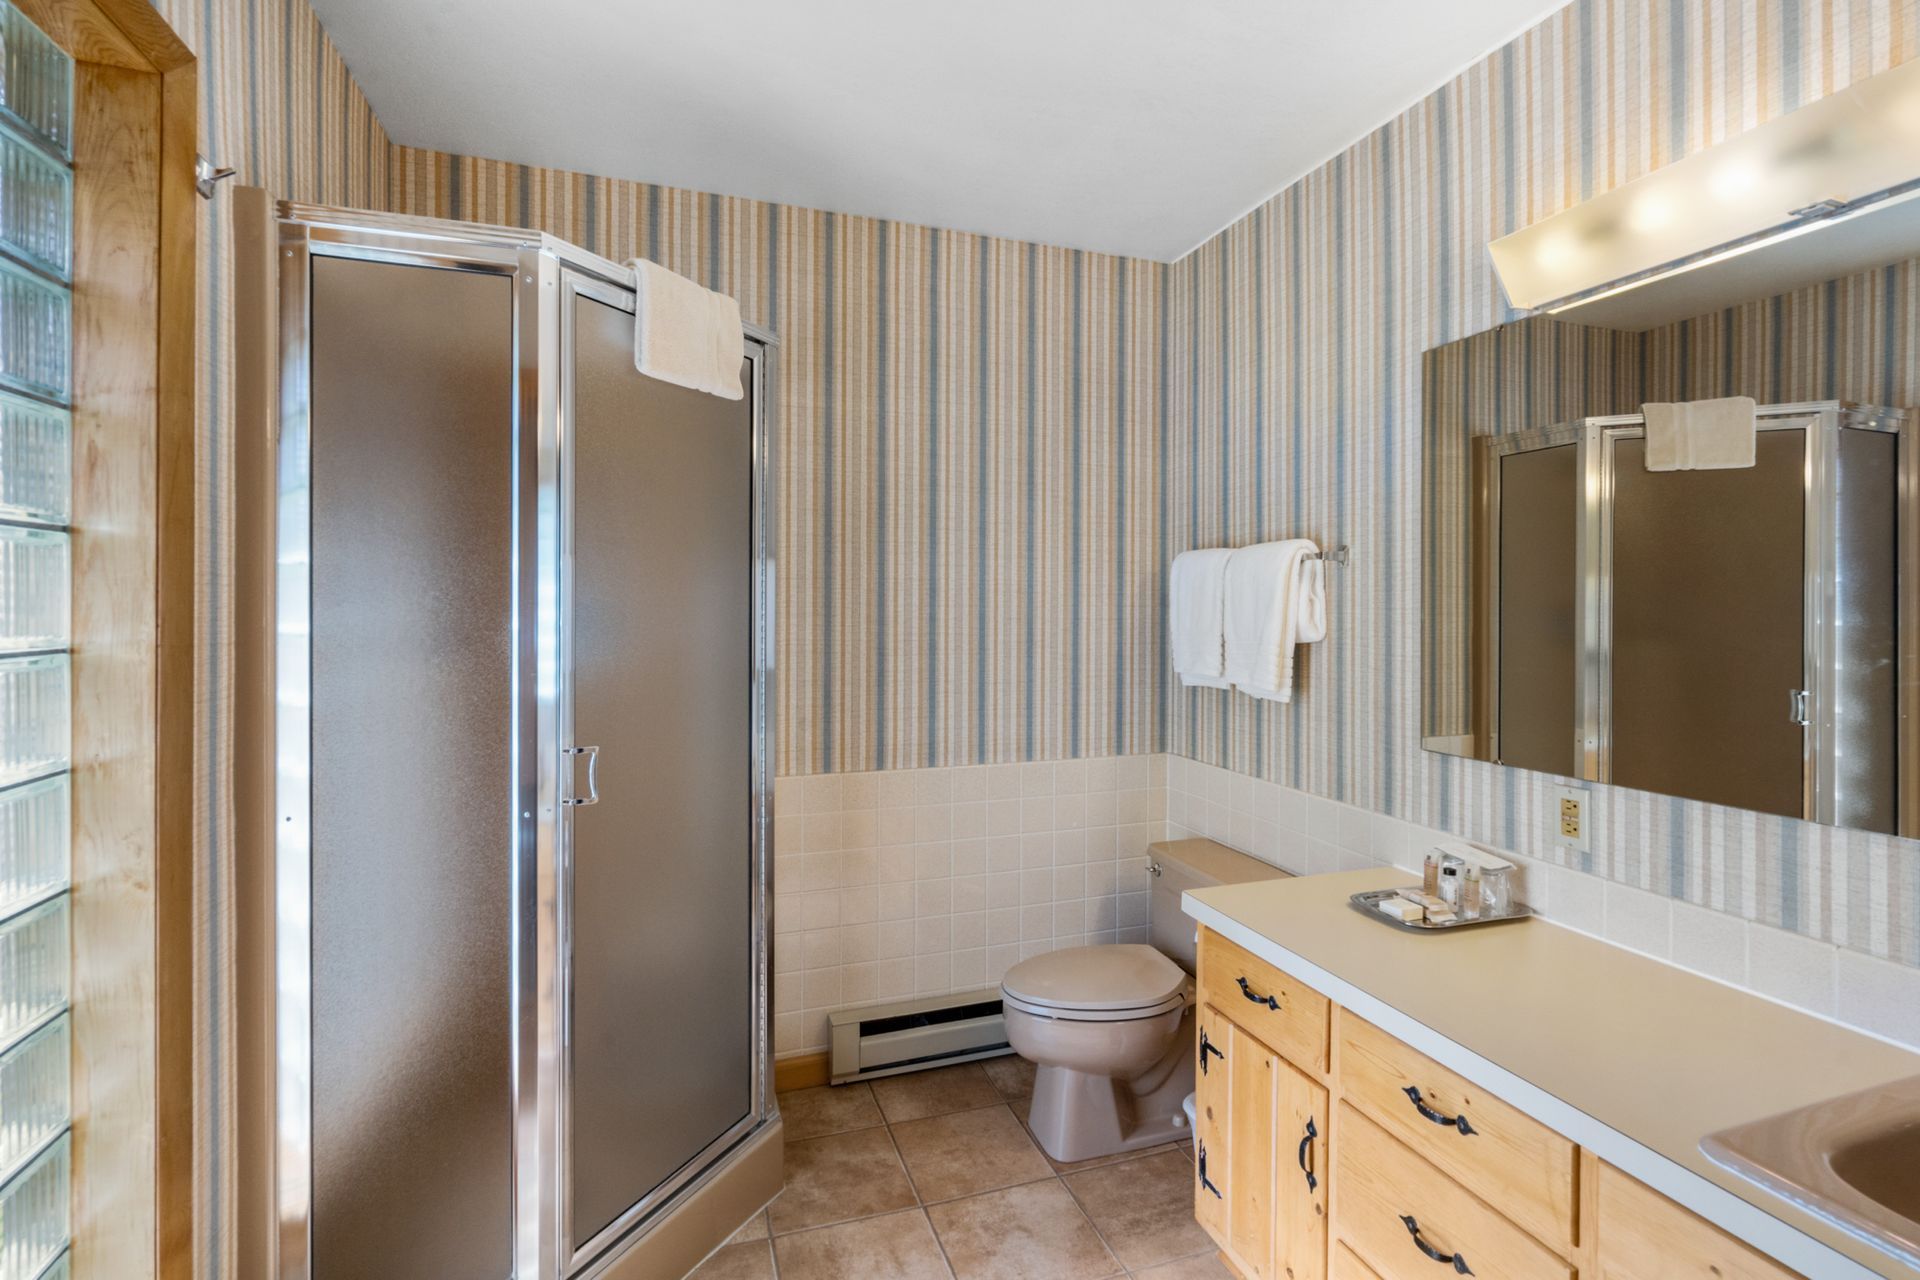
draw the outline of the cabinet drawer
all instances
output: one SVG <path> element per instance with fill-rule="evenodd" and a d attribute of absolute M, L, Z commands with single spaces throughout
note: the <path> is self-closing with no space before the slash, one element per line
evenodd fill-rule
<path fill-rule="evenodd" d="M 1339 1084 L 1344 1097 L 1438 1167 L 1546 1243 L 1569 1251 L 1575 1246 L 1576 1148 L 1573 1143 L 1343 1008 L 1339 1020 Z"/>
<path fill-rule="evenodd" d="M 1334 1141 L 1334 1233 L 1384 1280 L 1435 1280 L 1469 1272 L 1479 1280 L 1571 1280 L 1574 1271 L 1568 1264 L 1347 1103 L 1341 1103 Z"/>
<path fill-rule="evenodd" d="M 1671 1200 L 1611 1166 L 1603 1164 L 1599 1168 L 1597 1223 L 1599 1269 L 1604 1280 L 1788 1280 L 1797 1274 L 1767 1258 Z"/>
<path fill-rule="evenodd" d="M 1330 1280 L 1380 1280 L 1378 1274 L 1369 1267 L 1344 1243 L 1336 1243 L 1331 1259 Z"/>
<path fill-rule="evenodd" d="M 1327 1069 L 1330 1002 L 1322 995 L 1212 931 L 1202 929 L 1198 953 L 1200 998 L 1231 1017 L 1236 1023 L 1303 1070 L 1323 1076 Z"/>

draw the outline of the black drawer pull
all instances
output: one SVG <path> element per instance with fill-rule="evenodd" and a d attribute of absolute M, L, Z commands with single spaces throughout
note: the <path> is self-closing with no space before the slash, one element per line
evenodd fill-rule
<path fill-rule="evenodd" d="M 1417 1247 L 1429 1258 L 1442 1264 L 1449 1265 L 1460 1275 L 1473 1275 L 1463 1255 L 1457 1252 L 1453 1254 L 1442 1254 L 1421 1237 L 1420 1228 L 1415 1218 L 1410 1215 L 1401 1215 L 1400 1219 L 1409 1231 Z"/>
<path fill-rule="evenodd" d="M 1276 997 L 1272 995 L 1259 995 L 1252 989 L 1245 977 L 1241 976 L 1236 979 L 1239 987 L 1244 997 L 1251 1002 L 1265 1006 L 1271 1010 L 1278 1011 L 1280 1006 Z"/>
<path fill-rule="evenodd" d="M 1223 1059 L 1227 1056 L 1212 1043 L 1203 1029 L 1200 1033 L 1199 1040 L 1199 1066 L 1203 1075 L 1208 1074 L 1209 1068 L 1208 1057 L 1210 1053 Z"/>
<path fill-rule="evenodd" d="M 1222 1193 L 1207 1177 L 1207 1154 L 1204 1143 L 1198 1143 L 1196 1148 L 1197 1152 L 1197 1172 L 1201 1186 L 1218 1198 L 1223 1198 Z"/>
<path fill-rule="evenodd" d="M 1455 1128 L 1462 1136 L 1472 1136 L 1477 1132 L 1471 1125 L 1464 1113 L 1449 1117 L 1429 1107 L 1424 1100 L 1420 1090 L 1416 1087 L 1410 1086 L 1403 1090 L 1419 1113 L 1430 1122 L 1446 1127 Z"/>
<path fill-rule="evenodd" d="M 1298 1150 L 1298 1164 L 1305 1176 L 1306 1184 L 1310 1194 L 1317 1189 L 1317 1177 L 1308 1166 L 1307 1160 L 1311 1144 L 1319 1135 L 1313 1118 L 1309 1116 Z"/>

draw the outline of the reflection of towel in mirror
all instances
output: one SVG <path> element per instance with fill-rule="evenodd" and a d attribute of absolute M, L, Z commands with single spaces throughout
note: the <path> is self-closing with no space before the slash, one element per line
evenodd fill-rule
<path fill-rule="evenodd" d="M 1737 397 L 1671 404 L 1651 403 L 1642 405 L 1646 433 L 1645 466 L 1650 471 L 1752 468 L 1755 464 L 1756 404 L 1751 397 Z"/>
<path fill-rule="evenodd" d="M 1173 667 L 1184 685 L 1220 688 L 1230 687 L 1224 676 L 1224 603 L 1225 571 L 1234 551 L 1222 548 L 1182 552 L 1172 563 L 1169 587 L 1169 630 Z"/>
<path fill-rule="evenodd" d="M 736 401 L 744 396 L 740 373 L 745 350 L 738 302 L 727 295 L 716 293 L 651 261 L 636 258 L 630 262 L 635 278 L 635 363 L 640 373 L 680 386 Z"/>
<path fill-rule="evenodd" d="M 1291 699 L 1295 646 L 1324 639 L 1326 632 L 1323 568 L 1316 545 L 1303 539 L 1260 544 L 1236 551 L 1227 566 L 1225 675 L 1236 687 L 1253 697 L 1288 703 Z"/>

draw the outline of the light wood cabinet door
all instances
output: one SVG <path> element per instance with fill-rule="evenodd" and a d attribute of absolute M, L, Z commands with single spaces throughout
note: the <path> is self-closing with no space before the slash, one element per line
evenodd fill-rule
<path fill-rule="evenodd" d="M 1600 1163 L 1598 1179 L 1598 1258 L 1601 1280 L 1789 1280 L 1797 1274 L 1766 1257 L 1671 1200 L 1611 1166 Z"/>
<path fill-rule="evenodd" d="M 1325 1280 L 1327 1243 L 1328 1092 L 1253 1035 L 1210 1006 L 1202 1006 L 1199 1017 L 1196 1105 L 1196 1216 L 1248 1280 Z"/>
<path fill-rule="evenodd" d="M 1232 1025 L 1212 1008 L 1204 1005 L 1198 1009 L 1196 1044 L 1195 1133 L 1195 1217 L 1223 1249 L 1229 1240 L 1227 1203 L 1222 1185 L 1226 1177 L 1231 1121 L 1231 1078 L 1226 1055 L 1232 1040 Z"/>
<path fill-rule="evenodd" d="M 1330 1122 L 1328 1090 L 1284 1060 L 1278 1060 L 1275 1077 L 1277 1187 L 1273 1198 L 1275 1211 L 1275 1274 L 1279 1280 L 1323 1280 L 1327 1273 L 1329 1148 L 1327 1136 Z"/>
<path fill-rule="evenodd" d="M 1277 1072 L 1284 1068 L 1277 1054 L 1236 1025 L 1227 1023 L 1232 1030 L 1225 1061 L 1230 1083 L 1230 1122 L 1224 1190 L 1228 1222 L 1227 1250 L 1241 1262 L 1243 1273 L 1251 1280 L 1273 1280 L 1275 1261 L 1278 1117 L 1277 1108 Z"/>

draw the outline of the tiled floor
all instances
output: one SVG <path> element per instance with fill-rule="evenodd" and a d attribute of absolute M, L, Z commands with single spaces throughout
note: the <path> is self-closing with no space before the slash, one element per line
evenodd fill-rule
<path fill-rule="evenodd" d="M 780 1196 L 698 1271 L 692 1280 L 1106 1280 L 1224 1280 L 1228 1275 L 1192 1214 L 1191 1145 L 1178 1144 L 1065 1166 L 1044 1155 L 1025 1128 L 1033 1067 L 1017 1058 L 1005 1057 L 851 1086 L 803 1090 L 780 1096 L 787 1136 L 787 1186 Z"/>

